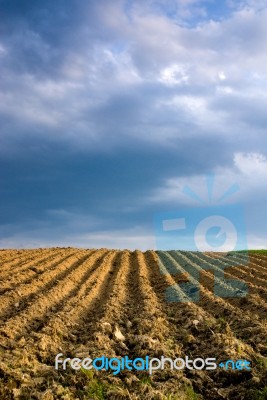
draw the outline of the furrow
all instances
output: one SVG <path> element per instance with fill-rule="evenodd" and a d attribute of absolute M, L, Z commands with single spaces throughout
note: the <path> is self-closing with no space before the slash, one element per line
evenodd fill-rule
<path fill-rule="evenodd" d="M 124 309 L 127 303 L 129 293 L 126 286 L 127 278 L 130 272 L 130 262 L 129 264 L 130 251 L 127 250 L 121 253 L 121 257 L 119 261 L 119 268 L 114 280 L 113 285 L 110 291 L 107 295 L 103 308 L 103 313 L 100 321 L 107 322 L 111 322 L 118 321 L 122 316 L 125 311 Z"/>
<path fill-rule="evenodd" d="M 16 263 L 16 265 L 12 267 L 8 266 L 5 269 L 0 275 L 0 279 L 4 280 L 8 279 L 11 275 L 11 273 L 13 277 L 16 274 L 20 274 L 25 270 L 27 271 L 29 267 L 35 267 L 35 266 L 40 264 L 40 263 L 48 261 L 52 259 L 58 254 L 63 253 L 62 251 L 57 251 L 56 254 L 52 252 L 49 254 L 44 256 L 43 253 L 41 256 L 35 257 L 32 255 L 26 259 L 23 263 L 21 262 Z"/>
<path fill-rule="evenodd" d="M 251 320 L 219 298 L 216 298 L 200 284 L 201 300 L 195 303 L 191 302 L 186 303 L 171 301 L 167 298 L 167 308 L 171 320 L 175 322 L 179 320 L 179 328 L 177 331 L 177 339 L 187 350 L 187 354 L 202 357 L 212 357 L 216 355 L 218 359 L 224 359 L 236 357 L 240 358 L 241 354 L 249 359 L 261 358 L 261 350 L 265 345 L 266 340 L 265 336 L 266 329 L 256 322 L 252 327 Z M 161 292 L 162 288 L 160 282 L 162 279 L 153 272 L 151 274 L 154 281 L 155 292 Z M 249 331 L 259 335 L 260 339 L 256 345 L 253 341 L 253 336 Z M 156 259 L 154 264 L 158 263 L 158 254 L 150 252 L 148 257 Z M 207 349 L 206 342 L 208 336 L 209 338 L 209 346 Z M 184 261 L 189 262 L 187 258 L 183 257 Z M 148 261 L 148 265 L 154 263 Z M 179 265 L 178 271 L 182 268 Z M 239 329 L 240 324 L 242 325 Z"/>
<path fill-rule="evenodd" d="M 73 255 L 69 256 L 62 257 L 54 262 L 50 266 L 53 268 L 52 271 L 48 270 L 41 276 L 37 276 L 33 283 L 23 283 L 17 286 L 16 289 L 2 295 L 1 296 L 1 319 L 4 320 L 23 309 L 40 294 L 44 290 L 49 288 L 53 286 L 55 280 L 61 278 L 68 270 L 73 268 L 73 263 L 75 263 L 79 257 L 79 251 L 76 251 Z M 68 267 L 66 269 L 66 261 Z"/>
<path fill-rule="evenodd" d="M 9 255 L 4 255 L 0 253 L 0 264 L 1 270 L 17 265 L 18 265 L 28 259 L 40 255 L 40 254 L 44 256 L 45 254 L 50 253 L 51 249 L 26 249 L 28 250 L 23 249 L 25 250 L 20 250 L 19 252 L 15 250 L 9 251 Z M 7 265 L 4 264 L 9 264 Z"/>
<path fill-rule="evenodd" d="M 225 332 L 218 329 L 216 318 L 198 303 L 190 302 L 184 302 L 170 301 L 169 296 L 164 296 L 162 292 L 165 286 L 162 282 L 166 279 L 166 274 L 162 275 L 159 266 L 159 257 L 154 251 L 145 252 L 146 263 L 149 268 L 149 273 L 151 284 L 165 312 L 170 330 L 171 334 L 167 336 L 166 343 L 169 350 L 166 356 L 185 358 L 187 355 L 191 360 L 199 357 L 203 359 L 213 357 L 218 362 L 229 358 L 242 357 L 249 359 L 253 357 L 255 353 L 251 347 L 242 343 L 242 349 L 240 342 L 235 336 L 233 332 L 229 329 Z M 198 371 L 192 371 L 185 369 L 182 373 L 194 383 L 201 377 L 205 390 L 212 398 L 216 398 L 220 385 L 217 380 L 215 371 L 209 371 L 208 376 Z M 173 285 L 177 284 L 173 279 Z M 207 347 L 207 337 L 209 345 Z M 180 346 L 180 351 L 176 351 Z"/>
<path fill-rule="evenodd" d="M 256 314 L 252 314 L 248 311 L 244 309 L 247 301 L 247 298 L 240 299 L 242 304 L 242 313 L 238 307 L 234 306 L 220 297 L 215 297 L 210 291 L 210 287 L 207 291 L 205 288 L 210 286 L 210 277 L 206 271 L 203 271 L 202 278 L 203 285 L 200 286 L 202 294 L 199 303 L 200 306 L 212 315 L 217 318 L 223 317 L 232 329 L 238 338 L 251 345 L 252 348 L 257 349 L 259 343 L 255 343 L 252 336 L 257 335 L 262 340 L 262 344 L 266 343 L 266 329 L 265 322 L 259 322 L 259 318 Z M 187 256 L 177 251 L 176 261 L 180 263 L 191 263 L 191 265 L 197 269 L 200 267 Z"/>
<path fill-rule="evenodd" d="M 104 285 L 100 289 L 100 293 L 98 297 L 99 301 L 94 307 L 95 299 L 88 311 L 83 314 L 83 318 L 72 332 L 78 339 L 78 349 L 85 345 L 90 348 L 90 356 L 98 356 L 103 353 L 113 355 L 119 350 L 120 346 L 114 342 L 113 335 L 115 331 L 115 327 L 118 327 L 124 319 L 125 314 L 129 304 L 129 292 L 127 286 L 127 281 L 131 272 L 131 266 L 129 262 L 131 251 L 125 250 L 118 254 L 113 264 L 114 270 L 109 270 L 109 276 Z"/>
<path fill-rule="evenodd" d="M 23 305 L 21 310 L 16 312 L 16 314 L 4 324 L 1 330 L 7 336 L 14 338 L 20 334 L 24 330 L 27 332 L 34 324 L 35 320 L 41 320 L 42 318 L 48 310 L 60 301 L 60 299 L 70 291 L 75 283 L 77 274 L 79 276 L 81 270 L 83 271 L 88 266 L 83 262 L 90 256 L 86 251 L 82 251 L 80 256 L 76 256 L 74 260 L 72 260 L 70 265 L 67 269 L 66 264 L 63 263 L 59 268 L 64 270 L 59 274 L 55 275 L 54 279 L 49 281 L 48 283 L 42 286 L 42 282 L 40 280 L 40 292 L 38 296 L 36 291 L 34 298 L 34 301 L 30 301 L 27 297 L 27 303 Z"/>
<path fill-rule="evenodd" d="M 248 284 L 248 291 L 242 299 L 240 299 L 238 290 L 236 295 L 232 296 L 235 298 L 224 300 L 239 308 L 242 302 L 244 308 L 249 312 L 254 314 L 256 312 L 261 319 L 266 319 L 267 311 L 267 306 L 265 298 L 266 300 L 266 291 L 265 287 L 260 287 L 253 284 L 249 282 L 244 279 L 244 273 L 240 267 L 236 272 L 237 266 L 232 267 L 232 259 L 228 261 L 224 261 L 221 259 L 214 259 L 199 253 L 189 253 L 184 253 L 192 260 L 202 267 L 208 269 L 206 268 L 214 269 L 214 271 L 221 270 L 220 274 L 226 279 L 230 280 L 239 281 L 234 278 L 239 277 L 240 284 L 242 281 Z M 211 276 L 211 274 L 207 272 L 207 276 Z M 231 268 L 231 273 L 229 272 L 229 268 Z M 260 295 L 263 297 L 261 299 Z M 243 298 L 246 297 L 246 300 Z M 240 293 L 242 294 L 242 290 Z"/>
<path fill-rule="evenodd" d="M 18 263 L 25 259 L 25 258 L 29 257 L 30 254 L 28 254 L 33 252 L 33 250 L 21 250 L 19 251 L 15 250 L 11 250 L 13 251 L 7 250 L 5 251 L 1 250 L 0 255 L 0 268 L 2 269 L 3 266 L 7 263 L 10 265 Z M 48 251 L 47 248 L 46 251 Z"/>
<path fill-rule="evenodd" d="M 104 257 L 94 262 L 93 270 L 86 281 L 83 284 L 79 285 L 79 289 L 75 296 L 68 299 L 61 310 L 50 317 L 46 324 L 40 332 L 33 334 L 38 337 L 41 342 L 46 340 L 49 345 L 50 352 L 43 354 L 44 359 L 49 359 L 50 354 L 64 347 L 68 349 L 73 346 L 74 343 L 83 341 L 85 337 L 90 337 L 91 333 L 90 326 L 90 322 L 98 320 L 101 311 L 106 298 L 112 287 L 114 281 L 119 270 L 119 262 L 122 252 L 115 250 L 105 251 Z M 49 339 L 53 336 L 53 340 Z"/>
<path fill-rule="evenodd" d="M 259 254 L 251 253 L 249 251 L 249 255 L 253 260 L 254 258 L 257 262 L 264 263 L 265 267 L 267 263 L 267 255 L 263 254 Z"/>
<path fill-rule="evenodd" d="M 83 344 L 88 343 L 101 326 L 102 322 L 109 318 L 112 313 L 114 314 L 114 319 L 116 320 L 120 317 L 126 298 L 125 285 L 125 277 L 127 272 L 124 260 L 128 254 L 128 250 L 123 251 L 119 251 L 117 255 L 104 266 L 104 274 L 106 274 L 106 278 L 100 281 L 100 286 L 97 281 L 95 282 L 96 288 L 93 285 L 96 294 L 92 299 L 88 308 L 86 308 L 85 312 L 80 315 L 79 325 L 75 328 L 73 332 L 78 338 L 78 343 Z M 92 297 L 92 292 L 88 294 Z"/>
<path fill-rule="evenodd" d="M 215 254 L 210 254 L 198 253 L 199 257 L 203 258 L 204 261 L 207 256 L 210 259 L 214 260 L 214 263 L 218 262 L 222 262 L 226 263 L 230 267 L 235 267 L 235 270 L 242 272 L 246 275 L 252 276 L 260 282 L 266 285 L 267 281 L 267 271 L 266 267 L 261 266 L 253 261 L 251 256 L 248 258 L 238 255 L 240 253 L 234 253 L 233 256 L 230 252 L 228 256 L 223 258 L 219 255 Z"/>
<path fill-rule="evenodd" d="M 76 251 L 70 253 L 66 255 L 66 252 L 62 251 L 64 252 L 56 253 L 54 257 L 50 256 L 47 258 L 34 263 L 34 265 L 29 265 L 25 271 L 16 273 L 11 275 L 9 279 L 5 279 L 1 286 L 0 292 L 2 295 L 12 291 L 17 290 L 23 285 L 30 284 L 35 281 L 37 277 L 42 279 L 42 275 L 46 272 L 51 271 L 56 268 L 57 268 L 58 264 L 66 260 L 72 256 L 76 254 Z"/>
<path fill-rule="evenodd" d="M 54 317 L 61 313 L 65 313 L 67 317 L 69 312 L 90 289 L 90 283 L 95 275 L 99 273 L 99 266 L 104 260 L 108 253 L 108 249 L 103 249 L 96 251 L 88 252 L 88 258 L 85 259 L 77 270 L 73 271 L 62 283 L 68 290 L 60 299 L 60 300 L 52 305 L 41 320 L 38 318 L 35 323 L 34 327 L 35 329 L 34 333 L 39 332 L 45 332 L 47 325 L 51 326 Z"/>
<path fill-rule="evenodd" d="M 265 286 L 267 283 L 267 271 L 266 264 L 262 266 L 261 266 L 257 260 L 253 259 L 253 257 L 249 256 L 248 262 L 246 258 L 239 257 L 237 253 L 235 256 L 234 254 L 234 260 L 238 261 L 236 262 L 242 264 L 242 270 L 247 271 L 248 271 L 248 273 L 253 275 L 253 277 L 259 279 L 259 281 L 265 282 Z"/>

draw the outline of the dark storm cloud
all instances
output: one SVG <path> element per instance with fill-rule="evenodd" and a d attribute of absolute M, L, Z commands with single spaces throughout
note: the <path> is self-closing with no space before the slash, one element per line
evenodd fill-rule
<path fill-rule="evenodd" d="M 128 218 L 145 218 L 142 214 L 143 200 L 148 194 L 152 188 L 162 184 L 166 176 L 181 176 L 194 174 L 196 168 L 204 173 L 216 165 L 227 164 L 229 157 L 225 157 L 225 154 L 218 155 L 219 147 L 217 141 L 204 142 L 200 139 L 189 155 L 187 151 L 190 141 L 185 140 L 172 149 L 165 149 L 142 147 L 125 151 L 120 154 L 77 154 L 57 149 L 53 146 L 38 149 L 32 144 L 33 150 L 25 155 L 18 156 L 15 163 L 13 159 L 1 161 L 1 169 L 4 173 L 1 180 L 2 193 L 1 200 L 1 219 L 2 223 L 26 221 L 32 218 L 44 218 L 44 213 L 50 209 L 58 209 L 75 210 L 85 214 L 90 213 L 107 217 L 111 222 L 113 213 L 120 214 L 120 209 L 129 207 L 137 210 L 137 215 L 125 215 L 116 224 L 124 226 L 132 222 Z M 209 147 L 213 146 L 214 157 L 207 157 Z"/>
<path fill-rule="evenodd" d="M 66 56 L 70 48 L 75 46 L 79 38 L 80 32 L 78 27 L 84 23 L 83 3 L 71 0 L 69 1 L 33 1 L 26 0 L 24 1 L 1 1 L 0 8 L 1 27 L 0 31 L 3 42 L 9 48 L 9 55 L 7 59 L 7 66 L 13 70 L 21 72 L 25 72 L 36 74 L 55 74 L 58 66 L 62 63 L 62 59 Z"/>

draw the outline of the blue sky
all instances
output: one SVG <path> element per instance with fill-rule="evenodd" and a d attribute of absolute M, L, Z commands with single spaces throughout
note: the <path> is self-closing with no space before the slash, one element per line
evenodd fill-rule
<path fill-rule="evenodd" d="M 155 214 L 198 207 L 198 203 L 183 193 L 183 186 L 188 185 L 203 198 L 207 198 L 205 175 L 215 174 L 214 200 L 236 182 L 241 189 L 225 203 L 238 202 L 244 206 L 248 243 L 251 248 L 266 248 L 267 204 L 267 112 L 267 1 L 160 0 L 38 1 L 0 0 L 0 180 L 0 248 L 59 246 L 99 247 L 140 249 L 157 248 L 153 220 Z"/>

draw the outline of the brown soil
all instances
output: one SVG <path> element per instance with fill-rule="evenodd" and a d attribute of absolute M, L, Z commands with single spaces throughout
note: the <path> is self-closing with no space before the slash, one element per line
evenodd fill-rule
<path fill-rule="evenodd" d="M 101 399 L 193 399 L 214 400 L 227 399 L 262 400 L 267 398 L 267 256 L 251 254 L 248 263 L 242 254 L 235 254 L 227 264 L 217 253 L 166 252 L 95 249 L 55 248 L 28 250 L 0 250 L 0 400 L 17 399 L 21 400 L 40 399 L 48 400 Z M 184 358 L 188 355 L 189 359 L 215 357 L 217 363 L 231 359 L 236 360 L 245 359 L 251 362 L 251 371 L 227 370 L 219 367 L 215 370 L 168 369 L 156 371 L 151 375 L 146 371 L 123 371 L 116 376 L 110 371 L 61 369 L 54 370 L 55 356 L 61 352 L 66 357 L 93 358 L 102 356 L 138 358 L 155 357 Z M 214 282 L 231 291 L 229 283 L 230 278 L 247 283 L 248 295 L 219 297 L 214 294 Z M 199 284 L 199 299 L 194 302 L 184 290 L 185 285 L 189 280 L 194 284 Z M 224 269 L 224 283 L 219 276 Z"/>

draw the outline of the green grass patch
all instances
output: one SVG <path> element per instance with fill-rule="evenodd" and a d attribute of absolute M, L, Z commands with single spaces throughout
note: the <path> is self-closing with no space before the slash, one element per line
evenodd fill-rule
<path fill-rule="evenodd" d="M 152 381 L 150 376 L 144 375 L 146 376 L 142 376 L 139 380 L 141 384 L 148 385 L 152 385 Z"/>
<path fill-rule="evenodd" d="M 256 254 L 260 254 L 267 255 L 267 249 L 262 249 L 254 250 L 256 249 L 253 249 L 249 250 L 242 250 L 235 252 L 237 253 L 241 253 Z"/>
<path fill-rule="evenodd" d="M 267 400 L 267 387 L 263 387 L 265 388 L 258 390 L 254 390 L 250 392 L 252 393 L 250 393 L 252 397 L 250 397 L 254 399 L 252 400 Z"/>
<path fill-rule="evenodd" d="M 81 367 L 81 371 L 85 374 L 88 379 L 88 383 L 87 383 L 85 391 L 89 399 L 90 398 L 96 400 L 104 400 L 106 397 L 106 392 L 107 388 L 105 384 L 101 382 L 97 381 L 99 380 L 94 377 L 94 372 L 91 370 L 87 370 Z"/>
<path fill-rule="evenodd" d="M 186 398 L 189 400 L 199 400 L 200 398 L 200 397 L 194 390 L 191 386 L 187 386 L 185 390 Z"/>

